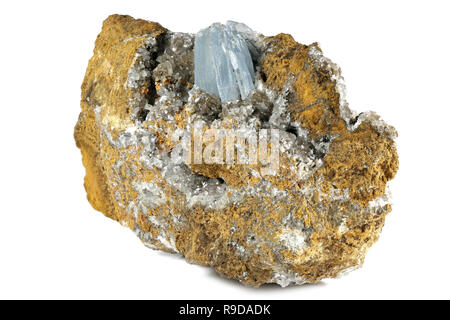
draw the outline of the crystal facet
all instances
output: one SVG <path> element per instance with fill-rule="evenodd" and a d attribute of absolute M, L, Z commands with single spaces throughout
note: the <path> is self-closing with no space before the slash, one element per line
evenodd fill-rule
<path fill-rule="evenodd" d="M 195 59 L 195 84 L 200 88 L 209 93 L 219 96 L 223 102 L 244 99 L 255 89 L 254 83 L 255 73 L 251 55 L 248 45 L 241 32 L 251 30 L 246 26 L 242 24 L 230 21 L 223 25 L 219 23 L 215 23 L 208 28 L 200 31 L 196 34 L 195 39 L 194 53 Z"/>

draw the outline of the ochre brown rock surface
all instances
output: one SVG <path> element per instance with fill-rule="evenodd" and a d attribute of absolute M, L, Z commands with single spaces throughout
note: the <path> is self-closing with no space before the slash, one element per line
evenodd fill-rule
<path fill-rule="evenodd" d="M 82 85 L 81 112 L 75 128 L 75 140 L 81 151 L 86 173 L 84 183 L 89 201 L 95 209 L 134 231 L 146 245 L 152 248 L 183 255 L 188 262 L 212 267 L 221 275 L 252 286 L 273 283 L 283 285 L 309 283 L 332 277 L 362 265 L 367 250 L 377 240 L 391 207 L 386 186 L 399 168 L 394 139 L 397 133 L 372 112 L 357 114 L 349 109 L 345 100 L 343 80 L 338 67 L 323 56 L 318 44 L 302 45 L 285 33 L 270 38 L 259 35 L 253 40 L 260 53 L 256 62 L 258 75 L 256 92 L 244 101 L 224 105 L 194 86 L 193 71 L 193 35 L 170 32 L 158 24 L 114 14 L 104 21 Z M 279 171 L 274 175 L 259 175 L 260 166 L 248 164 L 174 164 L 168 161 L 174 148 L 173 136 L 177 130 L 190 130 L 198 119 L 208 127 L 223 128 L 251 127 L 256 129 L 275 128 L 282 130 Z"/>

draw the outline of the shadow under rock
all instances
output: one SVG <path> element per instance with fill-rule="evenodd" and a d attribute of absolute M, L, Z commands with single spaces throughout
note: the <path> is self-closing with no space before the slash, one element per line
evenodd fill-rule
<path fill-rule="evenodd" d="M 230 279 L 220 276 L 217 272 L 212 269 L 208 267 L 207 276 L 214 280 L 218 281 L 226 285 L 236 287 L 253 292 L 270 292 L 283 291 L 290 290 L 288 291 L 300 290 L 304 290 L 313 288 L 324 287 L 328 284 L 322 281 L 315 283 L 309 283 L 301 285 L 291 285 L 287 287 L 282 287 L 278 284 L 274 283 L 265 284 L 259 287 L 254 287 L 243 284 L 236 280 Z"/>
<path fill-rule="evenodd" d="M 256 288 L 251 286 L 245 285 L 236 280 L 223 277 L 210 267 L 193 264 L 190 264 L 200 268 L 206 270 L 206 276 L 208 277 L 213 281 L 219 282 L 224 285 L 230 286 L 251 292 L 271 292 L 284 291 L 305 290 L 313 288 L 325 287 L 327 285 L 325 282 L 321 281 L 317 283 L 308 283 L 301 285 L 291 285 L 287 287 L 282 287 L 278 284 L 274 283 L 265 284 L 261 286 Z M 162 256 L 166 258 L 179 260 L 183 263 L 188 263 L 183 255 L 179 254 L 173 254 L 158 250 L 155 250 L 155 253 Z"/>

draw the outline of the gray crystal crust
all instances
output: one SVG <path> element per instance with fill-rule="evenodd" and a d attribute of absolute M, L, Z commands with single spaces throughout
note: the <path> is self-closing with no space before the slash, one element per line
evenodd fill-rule
<path fill-rule="evenodd" d="M 207 92 L 220 97 L 223 102 L 233 101 L 246 98 L 255 88 L 254 82 L 255 78 L 255 72 L 251 54 L 246 41 L 241 31 L 251 31 L 251 29 L 244 25 L 239 23 L 229 21 L 224 25 L 219 23 L 215 23 L 209 27 L 198 32 L 195 37 L 194 53 L 195 61 L 195 84 L 200 88 Z"/>

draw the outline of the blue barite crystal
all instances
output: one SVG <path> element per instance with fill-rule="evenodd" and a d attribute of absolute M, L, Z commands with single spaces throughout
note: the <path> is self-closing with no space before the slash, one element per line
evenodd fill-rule
<path fill-rule="evenodd" d="M 241 27 L 247 27 L 235 22 L 228 22 L 224 25 L 219 23 L 215 23 L 209 27 L 198 32 L 195 37 L 194 55 L 195 57 L 195 84 L 206 92 L 219 96 L 222 102 L 244 99 L 255 89 L 254 81 L 255 75 L 254 67 L 247 43 L 241 33 L 237 30 Z"/>

